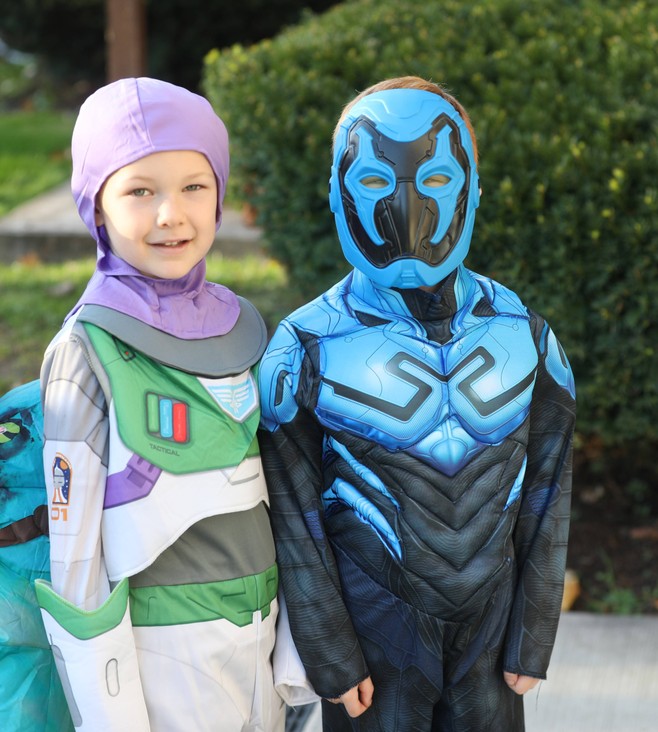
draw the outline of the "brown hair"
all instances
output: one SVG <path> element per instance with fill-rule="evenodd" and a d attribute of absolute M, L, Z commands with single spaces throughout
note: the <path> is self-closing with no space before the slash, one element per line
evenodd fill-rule
<path fill-rule="evenodd" d="M 476 136 L 469 116 L 464 107 L 440 85 L 415 76 L 404 76 L 384 80 L 373 85 L 361 92 L 344 106 L 335 129 L 333 138 L 335 142 L 339 127 L 353 106 L 364 97 L 373 93 L 393 89 L 415 89 L 432 92 L 440 96 L 455 108 L 465 123 L 471 137 L 475 162 L 478 163 L 478 152 Z"/>

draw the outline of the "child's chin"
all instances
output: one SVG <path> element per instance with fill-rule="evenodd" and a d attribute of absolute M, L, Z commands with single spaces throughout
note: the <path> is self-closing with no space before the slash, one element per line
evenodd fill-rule
<path fill-rule="evenodd" d="M 175 280 L 186 276 L 198 263 L 198 261 L 189 261 L 184 263 L 180 262 L 159 263 L 152 267 L 147 267 L 140 271 L 144 275 L 154 279 Z"/>

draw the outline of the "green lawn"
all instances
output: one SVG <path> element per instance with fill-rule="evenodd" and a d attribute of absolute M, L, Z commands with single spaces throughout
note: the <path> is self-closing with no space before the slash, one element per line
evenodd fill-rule
<path fill-rule="evenodd" d="M 70 175 L 70 141 L 74 118 L 72 113 L 53 111 L 13 111 L 0 114 L 0 217 L 18 205 L 66 180 Z"/>
<path fill-rule="evenodd" d="M 53 109 L 49 100 L 51 95 L 46 82 L 35 76 L 36 70 L 28 56 L 20 62 L 10 62 L 0 57 L 0 217 L 18 205 L 66 180 L 70 174 L 70 139 L 75 117 L 74 112 L 64 112 Z"/>

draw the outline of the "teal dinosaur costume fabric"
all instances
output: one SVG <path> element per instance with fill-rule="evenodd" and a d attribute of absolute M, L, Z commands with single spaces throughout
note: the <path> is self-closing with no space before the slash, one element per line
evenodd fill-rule
<path fill-rule="evenodd" d="M 42 621 L 34 589 L 34 579 L 49 579 L 49 540 L 47 534 L 46 494 L 42 460 L 42 418 L 38 380 L 13 389 L 0 398 L 0 716 L 3 732 L 69 732 L 73 727 Z"/>

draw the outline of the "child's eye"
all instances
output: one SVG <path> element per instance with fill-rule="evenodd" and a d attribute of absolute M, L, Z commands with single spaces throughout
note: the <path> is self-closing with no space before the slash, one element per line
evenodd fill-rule
<path fill-rule="evenodd" d="M 186 186 L 184 190 L 189 191 L 195 191 L 200 190 L 204 187 L 200 184 L 191 184 L 187 186 Z"/>
<path fill-rule="evenodd" d="M 135 197 L 143 197 L 147 195 L 148 193 L 148 189 L 144 188 L 138 188 L 131 191 L 131 195 Z"/>

